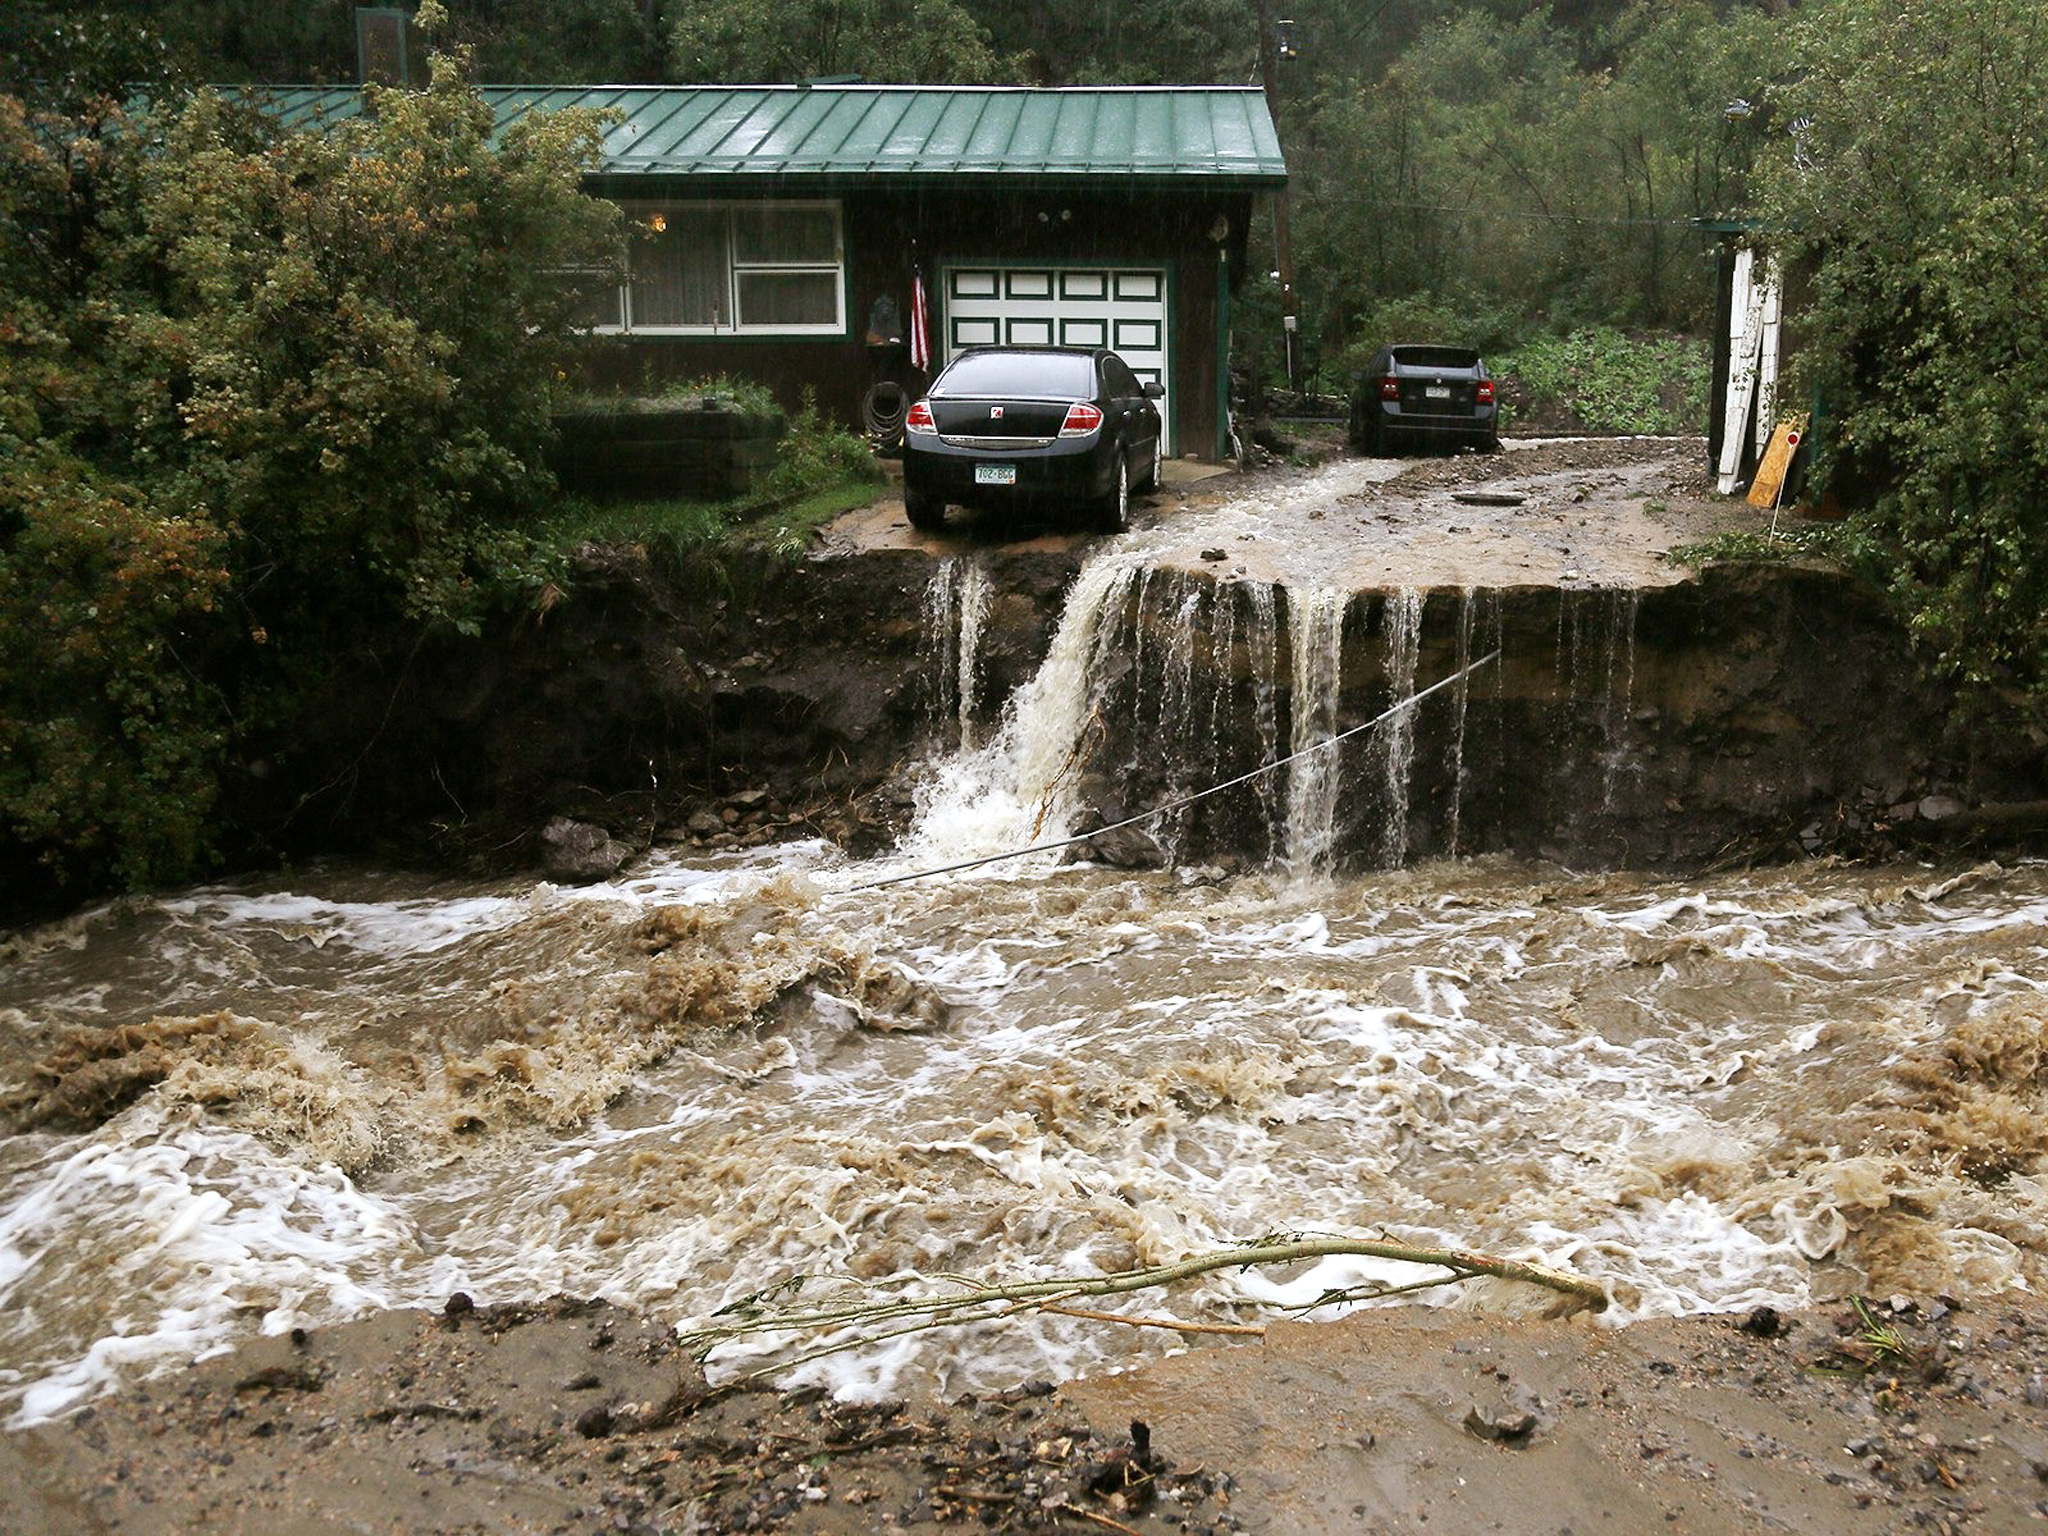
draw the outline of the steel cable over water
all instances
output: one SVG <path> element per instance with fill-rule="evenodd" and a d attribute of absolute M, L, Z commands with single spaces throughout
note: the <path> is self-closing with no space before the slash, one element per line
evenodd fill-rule
<path fill-rule="evenodd" d="M 1221 783 L 1088 832 L 1053 841 L 899 875 L 850 887 L 844 894 L 856 894 L 1078 845 L 1119 830 L 1179 811 L 1206 798 L 1244 784 L 1337 744 L 1387 721 L 1445 687 L 1499 659 L 1502 653 L 1498 648 L 1389 707 L 1373 718 Z"/>

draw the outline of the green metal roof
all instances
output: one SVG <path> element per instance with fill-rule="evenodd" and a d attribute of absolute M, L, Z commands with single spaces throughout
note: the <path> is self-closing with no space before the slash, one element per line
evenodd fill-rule
<path fill-rule="evenodd" d="M 700 87 L 685 86 L 481 87 L 501 130 L 529 112 L 575 107 L 616 110 L 623 118 L 604 138 L 599 177 L 698 177 L 816 181 L 821 184 L 972 178 L 1128 183 L 1201 181 L 1217 188 L 1274 188 L 1286 182 L 1285 162 L 1262 92 L 1239 87 L 1115 87 L 1056 89 L 820 85 L 808 86 Z M 287 87 L 260 93 L 294 127 L 355 116 L 363 103 L 359 89 Z"/>

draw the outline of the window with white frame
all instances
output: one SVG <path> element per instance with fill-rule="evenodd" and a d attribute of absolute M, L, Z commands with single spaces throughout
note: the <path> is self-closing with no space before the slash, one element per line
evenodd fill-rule
<path fill-rule="evenodd" d="M 627 257 L 627 278 L 614 304 L 607 295 L 583 309 L 584 321 L 596 330 L 662 334 L 841 334 L 845 331 L 843 242 L 840 205 L 828 202 L 670 203 L 625 203 L 634 231 Z"/>

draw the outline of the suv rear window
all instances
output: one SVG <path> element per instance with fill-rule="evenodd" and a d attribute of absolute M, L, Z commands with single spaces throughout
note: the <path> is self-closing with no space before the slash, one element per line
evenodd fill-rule
<path fill-rule="evenodd" d="M 1016 397 L 1091 399 L 1096 393 L 1093 359 L 1088 354 L 991 351 L 968 354 L 954 360 L 931 392 L 937 396 Z"/>
<path fill-rule="evenodd" d="M 1400 366 L 1431 368 L 1451 368 L 1472 369 L 1479 365 L 1480 357 L 1477 351 L 1464 348 L 1429 346 L 1405 346 L 1393 349 L 1394 362 Z"/>

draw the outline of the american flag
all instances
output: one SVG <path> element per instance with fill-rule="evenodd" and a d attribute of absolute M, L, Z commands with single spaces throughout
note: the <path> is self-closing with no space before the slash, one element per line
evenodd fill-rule
<path fill-rule="evenodd" d="M 914 270 L 910 326 L 910 360 L 913 366 L 921 372 L 928 372 L 931 360 L 926 312 L 926 297 L 921 267 Z"/>

